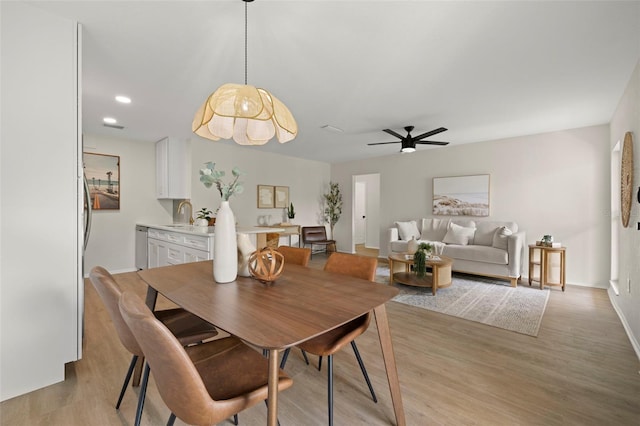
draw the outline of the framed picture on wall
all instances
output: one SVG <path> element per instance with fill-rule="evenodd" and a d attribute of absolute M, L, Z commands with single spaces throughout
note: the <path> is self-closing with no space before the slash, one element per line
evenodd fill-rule
<path fill-rule="evenodd" d="M 489 199 L 490 175 L 477 175 L 433 178 L 433 215 L 439 215 L 462 216 L 489 216 Z"/>
<path fill-rule="evenodd" d="M 274 186 L 258 185 L 257 192 L 257 208 L 274 208 Z"/>
<path fill-rule="evenodd" d="M 120 157 L 112 155 L 88 153 L 83 153 L 83 163 L 84 175 L 89 188 L 90 198 L 90 202 L 93 210 L 120 210 Z"/>
<path fill-rule="evenodd" d="M 275 204 L 275 208 L 287 208 L 289 205 L 289 187 L 285 186 L 275 186 L 275 198 L 274 200 Z"/>

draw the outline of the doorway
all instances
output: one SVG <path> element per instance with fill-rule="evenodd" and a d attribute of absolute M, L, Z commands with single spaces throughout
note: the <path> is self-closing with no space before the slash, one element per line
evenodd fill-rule
<path fill-rule="evenodd" d="M 353 243 L 352 252 L 363 255 L 378 257 L 380 237 L 380 221 L 379 217 L 380 207 L 380 174 L 366 174 L 364 175 L 354 175 L 352 179 L 353 190 L 352 209 L 352 239 Z"/>

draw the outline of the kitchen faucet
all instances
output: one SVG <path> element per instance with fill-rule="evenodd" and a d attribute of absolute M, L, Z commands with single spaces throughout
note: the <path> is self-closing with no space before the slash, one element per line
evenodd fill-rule
<path fill-rule="evenodd" d="M 193 207 L 189 200 L 184 200 L 179 203 L 177 210 L 177 214 L 180 214 L 181 210 L 183 206 L 188 205 L 190 210 L 189 211 L 189 224 L 193 226 L 194 221 L 193 216 Z"/>

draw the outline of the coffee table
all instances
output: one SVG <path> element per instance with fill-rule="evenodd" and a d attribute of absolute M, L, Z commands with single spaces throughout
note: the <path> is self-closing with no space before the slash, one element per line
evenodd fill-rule
<path fill-rule="evenodd" d="M 453 259 L 441 255 L 426 259 L 426 265 L 431 268 L 431 273 L 426 273 L 424 277 L 419 277 L 409 269 L 413 263 L 413 258 L 404 253 L 394 253 L 389 256 L 390 280 L 389 284 L 392 285 L 394 281 L 406 285 L 422 287 L 431 287 L 433 295 L 436 295 L 437 289 L 450 286 L 452 282 L 451 274 L 452 270 Z M 394 272 L 394 263 L 400 263 L 405 265 L 405 272 Z"/>

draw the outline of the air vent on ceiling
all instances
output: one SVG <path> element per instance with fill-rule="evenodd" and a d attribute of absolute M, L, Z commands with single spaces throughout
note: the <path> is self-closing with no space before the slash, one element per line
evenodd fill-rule
<path fill-rule="evenodd" d="M 124 129 L 124 126 L 113 124 L 103 123 L 103 126 L 107 127 L 121 130 Z"/>

